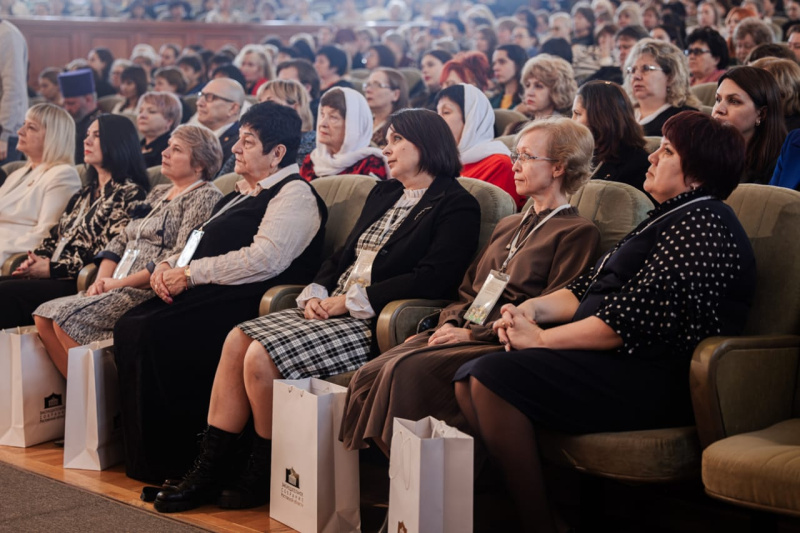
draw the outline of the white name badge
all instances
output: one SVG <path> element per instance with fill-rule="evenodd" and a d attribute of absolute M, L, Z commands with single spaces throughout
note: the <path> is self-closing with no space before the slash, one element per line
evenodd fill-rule
<path fill-rule="evenodd" d="M 176 266 L 182 268 L 188 265 L 192 258 L 204 234 L 204 231 L 198 230 L 193 230 L 189 238 L 188 238 L 185 246 L 177 261 Z"/>
<path fill-rule="evenodd" d="M 374 261 L 377 255 L 378 251 L 362 250 L 354 266 L 349 275 L 343 291 L 347 292 L 352 285 L 357 284 L 367 288 L 371 282 L 371 274 Z"/>
<path fill-rule="evenodd" d="M 509 275 L 495 270 L 491 271 L 475 299 L 465 314 L 465 319 L 476 324 L 483 325 L 502 294 L 509 281 Z"/>
<path fill-rule="evenodd" d="M 57 262 L 64 250 L 68 242 L 67 236 L 60 238 L 57 246 L 50 259 L 52 263 L 53 262 Z"/>
<path fill-rule="evenodd" d="M 126 249 L 122 258 L 115 269 L 112 275 L 113 279 L 122 279 L 128 276 L 133 264 L 138 256 L 140 252 L 138 249 L 133 250 L 131 249 Z"/>

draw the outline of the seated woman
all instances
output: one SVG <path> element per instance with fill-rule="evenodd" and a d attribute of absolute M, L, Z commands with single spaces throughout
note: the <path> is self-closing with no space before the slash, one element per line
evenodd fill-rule
<path fill-rule="evenodd" d="M 478 89 L 472 85 L 458 84 L 441 90 L 437 100 L 437 112 L 447 123 L 458 145 L 462 167 L 461 176 L 470 177 L 491 183 L 503 189 L 513 197 L 519 210 L 525 203 L 526 197 L 517 193 L 509 150 L 502 142 L 493 140 L 494 134 L 494 113 L 487 97 Z"/>
<path fill-rule="evenodd" d="M 538 119 L 553 116 L 558 116 L 566 114 L 573 101 L 577 87 L 572 68 L 569 63 L 562 58 L 547 54 L 540 54 L 526 62 L 522 74 L 522 81 L 524 92 L 521 104 L 514 109 L 532 119 Z"/>
<path fill-rule="evenodd" d="M 435 106 L 436 96 L 441 88 L 441 84 L 440 80 L 444 64 L 451 60 L 453 56 L 447 51 L 436 49 L 432 49 L 424 53 L 421 60 L 420 66 L 423 82 L 426 87 L 426 91 L 417 97 L 412 103 L 412 107 L 420 107 L 435 110 Z"/>
<path fill-rule="evenodd" d="M 317 124 L 317 146 L 305 159 L 300 169 L 300 175 L 308 181 L 318 178 L 342 174 L 352 174 L 371 175 L 384 180 L 388 175 L 386 163 L 380 149 L 370 147 L 372 132 L 372 116 L 366 100 L 361 94 L 350 88 L 336 87 L 325 92 L 320 101 Z"/>
<path fill-rule="evenodd" d="M 345 445 L 350 449 L 364 448 L 370 438 L 386 453 L 391 442 L 393 417 L 416 419 L 430 415 L 461 427 L 465 426 L 452 391 L 451 378 L 461 364 L 476 357 L 503 348 L 491 326 L 505 303 L 520 304 L 529 298 L 557 291 L 589 267 L 594 257 L 600 234 L 591 222 L 579 216 L 576 209 L 569 206 L 566 195 L 576 191 L 590 178 L 593 143 L 590 132 L 584 127 L 565 118 L 550 118 L 532 123 L 518 135 L 514 167 L 518 193 L 533 198 L 533 205 L 526 213 L 509 216 L 498 223 L 488 245 L 466 273 L 459 290 L 459 300 L 445 308 L 439 317 L 438 327 L 419 334 L 363 366 L 350 382 L 341 433 Z M 480 295 L 482 287 L 501 278 L 498 272 L 509 276 L 495 305 Z M 401 395 L 392 391 L 407 391 Z"/>
<path fill-rule="evenodd" d="M 800 128 L 800 67 L 796 61 L 772 57 L 766 57 L 757 60 L 749 65 L 763 69 L 773 75 L 778 84 L 780 92 L 785 125 L 788 132 Z"/>
<path fill-rule="evenodd" d="M 744 171 L 740 181 L 765 184 L 770 181 L 786 134 L 779 87 L 774 77 L 764 70 L 754 67 L 744 66 L 733 68 L 720 78 L 716 94 L 716 102 L 713 108 L 712 115 L 716 120 L 731 125 L 741 132 L 746 142 L 746 155 Z"/>
<path fill-rule="evenodd" d="M 197 228 L 180 254 L 173 254 L 156 265 L 149 281 L 157 296 L 131 309 L 119 319 L 114 329 L 115 355 L 119 376 L 126 473 L 132 478 L 157 481 L 184 472 L 191 463 L 197 433 L 204 427 L 209 393 L 225 337 L 234 325 L 257 316 L 260 299 L 271 285 L 286 283 L 308 283 L 319 265 L 327 213 L 323 200 L 297 173 L 295 153 L 299 144 L 301 123 L 296 111 L 269 101 L 252 106 L 241 118 L 239 139 L 232 149 L 237 157 L 235 171 L 243 177 L 234 190 L 217 203 L 210 218 Z"/>
<path fill-rule="evenodd" d="M 685 52 L 688 60 L 688 67 L 691 78 L 690 82 L 691 86 L 706 83 L 716 82 L 724 74 L 729 62 L 728 47 L 723 37 L 715 30 L 711 28 L 697 28 L 687 38 L 687 47 Z M 707 8 L 713 10 L 709 2 L 705 4 Z"/>
<path fill-rule="evenodd" d="M 363 84 L 364 95 L 373 116 L 373 132 L 370 143 L 380 148 L 386 145 L 386 133 L 388 129 L 388 117 L 393 113 L 409 106 L 408 88 L 405 76 L 395 69 L 389 68 L 377 68 L 371 72 L 368 78 Z"/>
<path fill-rule="evenodd" d="M 167 92 L 175 95 L 179 100 L 181 104 L 182 114 L 181 123 L 186 123 L 192 116 L 195 113 L 182 97 L 186 92 L 187 83 L 185 78 L 180 69 L 174 66 L 163 67 L 156 70 L 153 77 L 154 81 L 154 90 L 160 92 Z"/>
<path fill-rule="evenodd" d="M 462 413 L 467 419 L 474 435 L 483 442 L 492 461 L 503 473 L 525 531 L 556 531 L 558 520 L 549 506 L 537 445 L 537 427 L 572 433 L 623 431 L 681 426 L 694 423 L 687 378 L 695 345 L 708 336 L 739 334 L 744 326 L 755 289 L 755 261 L 750 242 L 733 211 L 722 202 L 736 186 L 744 165 L 744 139 L 735 129 L 723 126 L 700 112 L 684 112 L 666 121 L 661 147 L 650 156 L 651 164 L 644 187 L 660 204 L 638 228 L 624 238 L 589 271 L 566 288 L 516 306 L 505 305 L 494 327 L 507 350 L 485 355 L 462 366 L 455 375 L 455 392 Z M 538 324 L 554 324 L 548 329 L 541 329 Z"/>
<path fill-rule="evenodd" d="M 611 82 L 593 81 L 585 84 L 579 89 L 574 101 L 572 119 L 588 127 L 595 140 L 595 149 L 593 159 L 595 169 L 592 178 L 621 182 L 632 186 L 642 191 L 646 173 L 650 165 L 642 128 L 636 121 L 631 103 L 623 89 L 618 85 Z"/>
<path fill-rule="evenodd" d="M 399 298 L 440 298 L 455 295 L 456 286 L 476 248 L 480 214 L 478 203 L 455 179 L 459 173 L 458 151 L 444 121 L 429 110 L 403 110 L 391 116 L 385 151 L 394 179 L 376 184 L 344 246 L 323 264 L 313 282 L 298 296 L 298 308 L 273 313 L 239 325 L 228 335 L 214 382 L 202 450 L 194 464 L 177 487 L 159 492 L 154 507 L 161 512 L 181 511 L 218 500 L 223 507 L 241 508 L 259 505 L 269 498 L 269 476 L 272 429 L 272 392 L 274 379 L 329 376 L 357 369 L 372 357 L 372 340 L 375 318 L 386 304 Z M 252 414 L 256 434 L 250 461 L 239 480 L 222 492 L 233 447 Z"/>
<path fill-rule="evenodd" d="M 138 105 L 137 126 L 139 133 L 143 138 L 141 142 L 141 149 L 146 167 L 153 167 L 161 164 L 161 154 L 167 147 L 171 132 L 181 123 L 182 115 L 182 107 L 179 99 L 173 94 L 165 92 L 147 92 L 141 97 Z"/>
<path fill-rule="evenodd" d="M 58 81 L 58 75 L 62 72 L 59 68 L 47 67 L 39 74 L 38 81 L 38 90 L 40 95 L 45 99 L 45 103 L 49 103 L 63 108 L 63 98 Z"/>
<path fill-rule="evenodd" d="M 69 200 L 65 210 L 48 234 L 32 251 L 28 251 L 28 258 L 8 277 L 0 278 L 0 328 L 33 324 L 31 314 L 40 304 L 55 298 L 75 294 L 77 274 L 85 265 L 91 263 L 96 254 L 124 229 L 130 219 L 132 205 L 145 198 L 149 183 L 140 150 L 138 136 L 132 123 L 126 118 L 115 115 L 101 115 L 89 127 L 86 138 L 83 142 L 85 159 L 87 166 L 87 184 Z"/>
<path fill-rule="evenodd" d="M 71 116 L 61 108 L 51 104 L 36 104 L 27 111 L 23 125 L 17 133 L 18 139 L 17 150 L 26 155 L 27 163 L 9 175 L 0 187 L 0 265 L 13 254 L 30 250 L 49 234 L 50 229 L 59 220 L 69 200 L 82 186 L 74 166 L 75 124 Z"/>
<path fill-rule="evenodd" d="M 259 89 L 261 85 L 274 78 L 272 63 L 268 54 L 264 51 L 260 45 L 251 44 L 244 46 L 232 63 L 241 71 L 245 81 L 244 87 L 246 94 L 253 95 L 257 95 Z"/>
<path fill-rule="evenodd" d="M 492 107 L 502 109 L 511 109 L 522 103 L 521 96 L 523 89 L 521 75 L 528 57 L 524 49 L 514 44 L 504 44 L 494 50 L 492 58 L 492 69 L 497 90 L 496 94 L 490 99 Z"/>
<path fill-rule="evenodd" d="M 124 69 L 120 76 L 120 82 L 119 93 L 124 99 L 113 107 L 111 114 L 128 115 L 135 118 L 137 111 L 137 107 L 140 97 L 147 91 L 148 85 L 147 75 L 144 68 L 135 64 Z"/>
<path fill-rule="evenodd" d="M 645 136 L 660 136 L 662 127 L 667 119 L 683 111 L 696 109 L 700 104 L 691 92 L 689 84 L 689 73 L 686 60 L 681 50 L 671 44 L 648 38 L 639 41 L 632 49 L 625 63 L 625 88 L 632 100 L 637 120 L 643 127 Z"/>
<path fill-rule="evenodd" d="M 155 296 L 150 289 L 150 272 L 145 266 L 150 262 L 157 262 L 182 250 L 193 230 L 208 218 L 213 207 L 222 196 L 221 192 L 208 182 L 214 177 L 221 162 L 221 147 L 215 135 L 204 127 L 186 125 L 178 128 L 171 136 L 163 155 L 162 173 L 173 183 L 155 186 L 143 203 L 134 207 L 132 221 L 95 257 L 100 263 L 96 280 L 86 293 L 54 300 L 40 305 L 33 313 L 38 332 L 51 358 L 61 373 L 67 378 L 67 354 L 70 348 L 109 338 L 113 335 L 114 324 L 126 311 Z"/>
<path fill-rule="evenodd" d="M 490 66 L 487 57 L 483 54 L 476 51 L 459 53 L 451 60 L 444 64 L 440 77 L 440 84 L 442 88 L 461 83 L 474 85 L 483 91 L 487 89 L 489 85 L 489 80 Z"/>

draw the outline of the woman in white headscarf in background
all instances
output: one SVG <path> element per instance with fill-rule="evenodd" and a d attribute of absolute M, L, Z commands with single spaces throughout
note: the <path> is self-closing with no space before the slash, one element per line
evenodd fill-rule
<path fill-rule="evenodd" d="M 441 90 L 438 95 L 436 108 L 439 115 L 443 117 L 452 131 L 459 148 L 461 162 L 463 166 L 461 176 L 474 178 L 494 184 L 509 193 L 514 199 L 518 209 L 522 207 L 527 199 L 517 193 L 509 150 L 502 142 L 494 140 L 494 112 L 488 98 L 476 86 L 465 84 L 457 84 Z"/>
<path fill-rule="evenodd" d="M 380 149 L 369 146 L 373 130 L 372 114 L 364 96 L 352 89 L 336 87 L 327 91 L 320 100 L 317 124 L 317 146 L 305 159 L 300 169 L 300 175 L 308 181 L 321 177 L 345 174 L 371 175 L 384 180 L 388 177 L 386 163 Z"/>

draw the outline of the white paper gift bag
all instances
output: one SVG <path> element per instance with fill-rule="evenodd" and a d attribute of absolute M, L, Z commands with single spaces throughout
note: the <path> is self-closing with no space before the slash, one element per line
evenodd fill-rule
<path fill-rule="evenodd" d="M 299 380 L 277 380 L 274 384 L 273 425 L 270 509 L 270 517 L 303 533 L 322 532 L 327 533 L 360 531 L 360 506 L 358 452 L 346 450 L 338 439 L 347 388 L 318 379 L 308 378 Z"/>
<path fill-rule="evenodd" d="M 50 359 L 42 343 L 34 326 L 0 330 L 0 444 L 10 446 L 25 447 L 60 438 L 64 435 L 65 400 L 66 382 Z"/>
<path fill-rule="evenodd" d="M 65 441 L 64 450 L 64 468 L 70 468 L 92 470 L 103 470 L 121 461 L 123 457 L 123 447 L 116 365 L 114 360 L 113 339 L 69 349 L 68 376 Z"/>
<path fill-rule="evenodd" d="M 432 417 L 427 417 L 416 422 L 399 418 L 394 419 L 389 473 L 390 489 L 388 531 L 394 533 L 470 533 L 473 529 L 473 438 Z"/>

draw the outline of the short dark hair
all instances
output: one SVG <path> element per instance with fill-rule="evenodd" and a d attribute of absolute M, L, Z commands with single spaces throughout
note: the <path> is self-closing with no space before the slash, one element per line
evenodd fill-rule
<path fill-rule="evenodd" d="M 296 69 L 298 74 L 299 82 L 310 87 L 310 99 L 314 100 L 320 97 L 320 81 L 319 76 L 312 63 L 305 59 L 298 58 L 282 62 L 277 66 L 276 73 L 276 77 L 283 69 L 292 67 Z"/>
<path fill-rule="evenodd" d="M 309 61 L 313 64 L 315 58 L 315 54 L 310 45 L 303 39 L 298 39 L 290 46 L 297 51 L 300 57 Z"/>
<path fill-rule="evenodd" d="M 791 51 L 785 43 L 765 43 L 756 46 L 748 55 L 746 59 L 746 63 L 749 64 L 759 59 L 767 57 L 773 58 L 788 59 L 796 62 L 795 56 L 792 50 Z"/>
<path fill-rule="evenodd" d="M 103 114 L 97 117 L 102 159 L 102 168 L 110 172 L 113 181 L 120 183 L 130 181 L 138 185 L 146 191 L 150 188 L 148 176 L 137 131 L 132 121 L 123 115 Z M 98 177 L 96 169 L 90 165 L 87 171 L 87 178 L 90 183 L 97 183 Z"/>
<path fill-rule="evenodd" d="M 550 38 L 541 46 L 540 53 L 545 54 L 549 54 L 564 59 L 567 63 L 572 64 L 573 56 L 571 45 L 564 38 Z"/>
<path fill-rule="evenodd" d="M 436 58 L 443 64 L 453 59 L 453 54 L 445 50 L 436 49 L 432 49 L 423 53 L 422 58 L 429 55 Z"/>
<path fill-rule="evenodd" d="M 234 80 L 238 82 L 244 89 L 246 82 L 244 76 L 239 68 L 234 65 L 229 63 L 230 64 L 225 64 L 218 67 L 214 70 L 211 76 L 212 79 L 216 78 L 217 74 L 222 74 L 226 77 Z"/>
<path fill-rule="evenodd" d="M 332 45 L 327 45 L 320 48 L 317 52 L 315 56 L 323 55 L 327 58 L 331 66 L 335 68 L 337 73 L 341 76 L 347 73 L 349 64 L 347 53 L 339 47 Z"/>
<path fill-rule="evenodd" d="M 287 151 L 279 165 L 280 169 L 296 162 L 298 148 L 300 144 L 302 122 L 295 109 L 272 102 L 263 102 L 252 106 L 240 117 L 240 125 L 247 127 L 256 133 L 262 144 L 264 155 L 279 144 L 285 145 Z"/>
<path fill-rule="evenodd" d="M 445 19 L 444 22 L 452 25 L 455 26 L 459 33 L 463 34 L 464 32 L 465 34 L 465 27 L 463 23 L 460 19 L 454 17 L 452 18 Z"/>
<path fill-rule="evenodd" d="M 696 42 L 700 41 L 705 43 L 708 47 L 712 56 L 719 59 L 717 69 L 726 69 L 730 61 L 729 50 L 726 42 L 719 32 L 711 28 L 698 28 L 691 33 L 687 38 L 687 47 Z"/>
<path fill-rule="evenodd" d="M 281 45 L 278 49 L 278 54 L 284 54 L 294 59 L 299 57 L 299 53 L 297 49 L 290 47 Z"/>
<path fill-rule="evenodd" d="M 515 76 L 518 83 L 521 81 L 521 74 L 525 63 L 527 62 L 528 58 L 527 52 L 521 47 L 515 44 L 505 44 L 497 47 L 494 51 L 505 51 L 508 57 L 515 65 L 516 74 Z"/>
<path fill-rule="evenodd" d="M 396 59 L 394 54 L 391 49 L 387 46 L 383 44 L 379 44 L 375 43 L 377 44 L 372 44 L 369 48 L 369 50 L 374 50 L 378 56 L 379 64 L 380 67 L 396 68 Z"/>
<path fill-rule="evenodd" d="M 634 39 L 638 41 L 643 39 L 649 37 L 649 34 L 645 28 L 639 25 L 629 25 L 618 30 L 614 37 L 615 41 L 622 37 L 628 37 Z"/>
<path fill-rule="evenodd" d="M 420 151 L 420 158 L 419 171 L 426 172 L 435 178 L 439 177 L 450 179 L 454 179 L 459 176 L 462 168 L 459 157 L 459 151 L 453 135 L 443 118 L 433 111 L 425 109 L 404 109 L 391 114 L 388 120 L 390 128 L 412 143 Z"/>
<path fill-rule="evenodd" d="M 800 33 L 800 24 L 793 24 L 793 25 L 789 27 L 786 31 L 785 35 L 785 39 L 788 41 L 789 37 L 794 33 Z"/>
<path fill-rule="evenodd" d="M 681 169 L 686 177 L 697 179 L 708 193 L 722 200 L 726 199 L 737 186 L 745 166 L 745 139 L 736 128 L 722 123 L 699 111 L 684 111 L 668 119 L 662 129 L 663 134 L 674 147 L 681 159 Z"/>
<path fill-rule="evenodd" d="M 175 93 L 182 94 L 187 90 L 187 82 L 182 72 L 179 68 L 170 66 L 171 67 L 163 67 L 156 70 L 154 77 L 159 78 L 157 77 L 163 78 L 166 82 L 175 87 Z"/>
<path fill-rule="evenodd" d="M 137 96 L 140 96 L 147 92 L 148 87 L 147 80 L 147 75 L 144 69 L 138 65 L 131 65 L 123 70 L 120 76 L 120 81 L 128 81 L 134 83 L 136 88 Z"/>
<path fill-rule="evenodd" d="M 319 107 L 329 107 L 336 110 L 341 115 L 342 119 L 346 119 L 347 108 L 346 103 L 346 99 L 344 93 L 340 88 L 334 87 L 324 93 L 320 101 Z"/>
<path fill-rule="evenodd" d="M 183 65 L 187 66 L 196 72 L 200 73 L 204 72 L 204 65 L 199 55 L 193 54 L 184 54 L 177 60 L 176 65 L 179 66 Z"/>
<path fill-rule="evenodd" d="M 598 80 L 589 82 L 581 86 L 577 93 L 586 112 L 587 125 L 595 140 L 595 150 L 594 155 L 595 163 L 607 161 L 619 161 L 621 154 L 626 152 L 623 148 L 634 147 L 644 149 L 646 144 L 642 127 L 636 121 L 633 107 L 624 89 L 618 85 L 612 82 Z"/>
<path fill-rule="evenodd" d="M 104 64 L 103 71 L 97 73 L 102 80 L 108 81 L 110 73 L 111 68 L 115 58 L 113 54 L 109 48 L 103 47 L 97 47 L 93 49 L 93 50 L 98 57 Z"/>
<path fill-rule="evenodd" d="M 465 109 L 465 92 L 463 84 L 457 84 L 442 89 L 436 94 L 435 104 L 438 106 L 439 101 L 443 98 L 447 98 L 459 107 L 461 114 L 462 122 L 466 120 Z"/>

